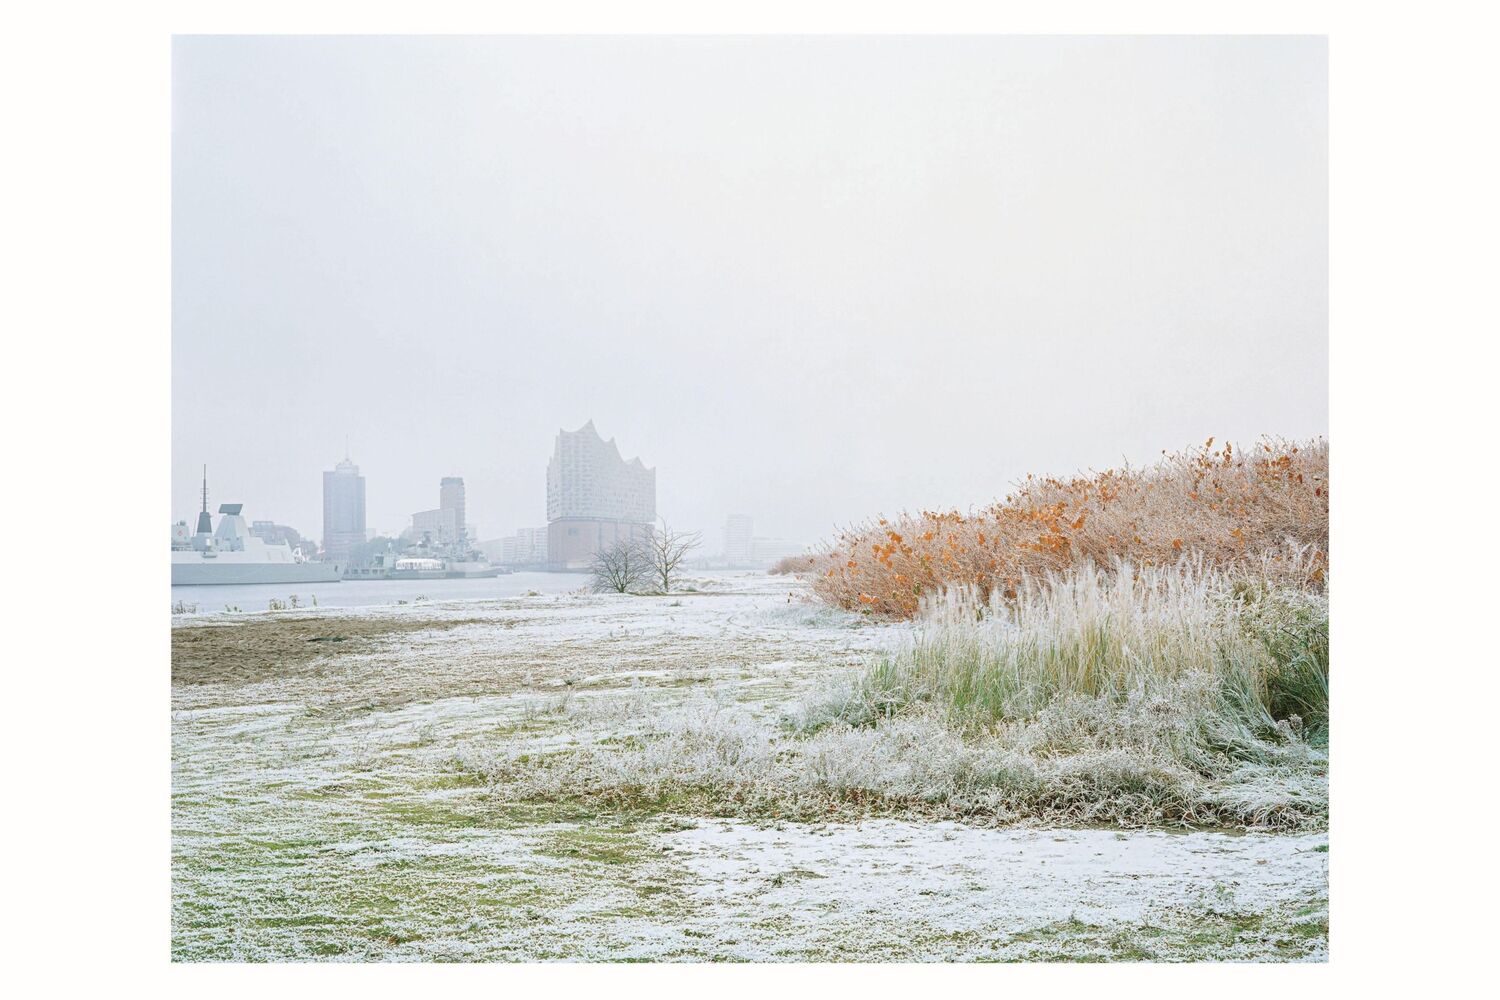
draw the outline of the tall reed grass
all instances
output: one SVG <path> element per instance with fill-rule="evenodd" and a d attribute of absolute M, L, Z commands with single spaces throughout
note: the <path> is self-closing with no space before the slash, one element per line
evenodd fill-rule
<path fill-rule="evenodd" d="M 985 602 L 997 595 L 1012 599 L 1025 579 L 1087 562 L 1106 566 L 1121 558 L 1136 566 L 1171 564 L 1192 553 L 1213 567 L 1256 566 L 1272 582 L 1319 592 L 1325 585 L 1328 545 L 1328 446 L 1326 441 L 1294 442 L 1267 439 L 1245 454 L 1228 443 L 1215 450 L 1211 439 L 1205 446 L 1164 456 L 1149 469 L 1122 468 L 1070 479 L 1028 478 L 1013 496 L 975 513 L 925 511 L 859 525 L 847 531 L 820 553 L 790 561 L 781 569 L 807 573 L 816 596 L 834 605 L 889 618 L 915 617 L 924 600 L 946 589 L 971 589 Z"/>
<path fill-rule="evenodd" d="M 880 659 L 823 708 L 825 718 L 866 725 L 918 705 L 932 705 L 965 727 L 984 726 L 1033 717 L 1057 700 L 1081 697 L 1122 703 L 1131 696 L 1178 688 L 1183 678 L 1207 678 L 1217 695 L 1227 734 L 1239 727 L 1258 740 L 1292 728 L 1315 738 L 1326 737 L 1328 706 L 1327 600 L 1324 596 L 1212 567 L 1201 556 L 1167 565 L 1138 566 L 1119 559 L 1109 568 L 1081 565 L 1039 576 L 1023 576 L 1011 598 L 992 591 L 986 599 L 973 587 L 946 591 L 922 604 L 925 626 L 905 649 Z"/>

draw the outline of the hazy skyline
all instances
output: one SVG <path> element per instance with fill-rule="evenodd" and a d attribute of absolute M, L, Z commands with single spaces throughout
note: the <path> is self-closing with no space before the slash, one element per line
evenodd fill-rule
<path fill-rule="evenodd" d="M 464 476 L 470 516 L 486 539 L 545 522 L 545 470 L 556 433 L 587 422 L 658 472 L 658 510 L 715 547 L 726 514 L 751 514 L 757 533 L 814 542 L 846 523 L 899 509 L 987 504 L 1029 471 L 1060 474 L 1152 457 L 1206 439 L 1327 434 L 1327 53 L 1322 38 L 812 37 L 181 38 L 175 42 L 173 77 L 173 515 L 190 517 L 206 462 L 213 502 L 244 501 L 247 515 L 321 535 L 321 475 L 348 452 L 366 477 L 370 532 L 401 530 L 412 512 L 436 507 L 440 476 Z"/>

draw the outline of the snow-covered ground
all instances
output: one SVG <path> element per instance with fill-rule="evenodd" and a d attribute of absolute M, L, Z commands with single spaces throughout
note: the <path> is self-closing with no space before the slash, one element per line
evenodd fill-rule
<path fill-rule="evenodd" d="M 692 873 L 691 895 L 703 908 L 705 922 L 727 937 L 753 918 L 799 929 L 803 941 L 834 955 L 856 940 L 865 956 L 918 959 L 1189 957 L 1247 958 L 1275 952 L 1277 931 L 1241 938 L 1234 916 L 1258 930 L 1268 912 L 1305 934 L 1326 919 L 1322 892 L 1309 890 L 1326 884 L 1326 837 L 1192 833 L 971 829 L 949 823 L 878 821 L 821 828 L 791 825 L 769 828 L 734 822 L 707 822 L 674 838 L 671 845 Z M 741 945 L 743 955 L 770 959 L 788 954 L 775 935 L 753 937 Z M 1205 914 L 1216 922 L 1218 934 L 1194 942 L 1190 920 Z M 1322 942 L 1306 951 L 1290 946 L 1297 958 L 1321 955 Z"/>
<path fill-rule="evenodd" d="M 874 625 L 808 603 L 795 581 L 753 573 L 694 580 L 699 591 L 658 598 L 572 594 L 357 609 L 179 616 L 173 622 L 173 955 L 180 959 L 473 959 L 848 960 L 1322 958 L 1327 946 L 1327 840 L 1325 836 L 971 828 L 938 822 L 764 823 L 564 803 L 518 803 L 458 764 L 472 755 L 559 753 L 586 741 L 634 739 L 653 717 L 707 694 L 770 718 L 834 674 L 903 639 L 906 627 Z"/>

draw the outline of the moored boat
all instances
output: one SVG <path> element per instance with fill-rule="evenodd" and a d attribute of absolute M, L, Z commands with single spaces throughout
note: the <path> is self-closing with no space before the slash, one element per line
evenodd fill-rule
<path fill-rule="evenodd" d="M 202 507 L 194 533 L 188 534 L 186 521 L 173 524 L 171 585 L 302 584 L 337 582 L 342 579 L 345 567 L 341 562 L 320 562 L 312 560 L 285 542 L 271 543 L 250 533 L 241 512 L 243 505 L 238 503 L 223 504 L 219 507 L 220 521 L 215 529 L 207 504 L 207 487 L 205 482 Z"/>

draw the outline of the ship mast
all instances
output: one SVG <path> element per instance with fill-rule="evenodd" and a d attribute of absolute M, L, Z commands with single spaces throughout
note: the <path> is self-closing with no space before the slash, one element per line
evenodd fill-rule
<path fill-rule="evenodd" d="M 201 494 L 202 500 L 202 508 L 198 520 L 196 533 L 204 535 L 212 534 L 212 526 L 211 519 L 208 509 L 208 490 L 206 476 L 206 463 L 203 468 L 203 482 Z"/>

